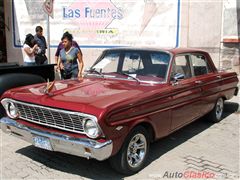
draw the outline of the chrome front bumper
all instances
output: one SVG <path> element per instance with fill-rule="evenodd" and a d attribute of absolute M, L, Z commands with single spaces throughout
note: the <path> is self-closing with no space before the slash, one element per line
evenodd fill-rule
<path fill-rule="evenodd" d="M 110 157 L 112 152 L 112 142 L 111 140 L 101 143 L 97 142 L 97 141 L 86 138 L 76 138 L 69 136 L 57 133 L 48 132 L 46 131 L 42 131 L 38 129 L 34 129 L 21 124 L 17 122 L 16 121 L 6 117 L 0 119 L 1 128 L 3 132 L 13 135 L 26 141 L 34 145 L 33 138 L 37 136 L 42 137 L 49 139 L 52 149 L 52 151 L 56 151 L 74 155 L 87 158 L 91 158 L 96 159 L 101 161 Z"/>

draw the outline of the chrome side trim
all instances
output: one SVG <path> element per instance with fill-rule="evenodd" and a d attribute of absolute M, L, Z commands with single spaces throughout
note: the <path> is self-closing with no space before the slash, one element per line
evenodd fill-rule
<path fill-rule="evenodd" d="M 102 143 L 98 142 L 98 141 L 86 138 L 77 138 L 62 134 L 58 133 L 50 132 L 32 128 L 19 123 L 16 121 L 6 117 L 2 118 L 0 121 L 2 131 L 6 133 L 22 139 L 32 144 L 33 144 L 33 137 L 38 136 L 44 137 L 49 139 L 50 142 L 52 147 L 52 150 L 78 156 L 88 158 L 86 159 L 92 158 L 101 161 L 106 159 L 110 157 L 112 153 L 113 146 L 111 140 L 106 141 Z M 87 152 L 85 148 L 89 149 L 88 150 Z"/>

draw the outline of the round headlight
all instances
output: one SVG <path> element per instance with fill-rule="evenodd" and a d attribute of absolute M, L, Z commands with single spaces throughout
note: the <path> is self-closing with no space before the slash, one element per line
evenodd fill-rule
<path fill-rule="evenodd" d="M 91 138 L 96 138 L 100 136 L 101 132 L 96 122 L 93 120 L 89 118 L 85 118 L 87 119 L 84 119 L 83 124 L 84 130 L 87 136 Z"/>
<path fill-rule="evenodd" d="M 9 117 L 15 119 L 13 118 L 17 118 L 19 115 L 18 111 L 15 105 L 13 104 L 15 103 L 9 102 L 7 104 L 7 109 L 6 110 Z"/>

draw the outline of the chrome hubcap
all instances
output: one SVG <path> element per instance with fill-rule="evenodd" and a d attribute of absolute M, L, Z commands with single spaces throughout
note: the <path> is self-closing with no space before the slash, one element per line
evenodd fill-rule
<path fill-rule="evenodd" d="M 142 162 L 146 154 L 147 146 L 147 144 L 145 136 L 141 134 L 136 134 L 131 140 L 128 146 L 127 153 L 127 159 L 129 166 L 135 168 L 139 166 Z"/>
<path fill-rule="evenodd" d="M 221 98 L 219 99 L 218 100 L 216 106 L 216 117 L 218 120 L 222 118 L 221 117 L 223 112 L 223 105 L 224 103 L 222 98 Z"/>

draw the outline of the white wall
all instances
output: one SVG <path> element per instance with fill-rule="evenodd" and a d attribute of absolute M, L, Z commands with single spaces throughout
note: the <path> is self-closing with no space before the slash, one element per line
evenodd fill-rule
<path fill-rule="evenodd" d="M 11 5 L 11 1 L 7 0 L 4 0 L 5 18 L 5 23 L 8 25 L 9 29 L 9 31 L 6 27 L 6 39 L 7 45 L 7 58 L 8 62 L 15 62 L 22 63 L 23 59 L 23 54 L 21 49 L 17 48 L 14 47 L 13 40 L 13 33 L 12 20 Z"/>

